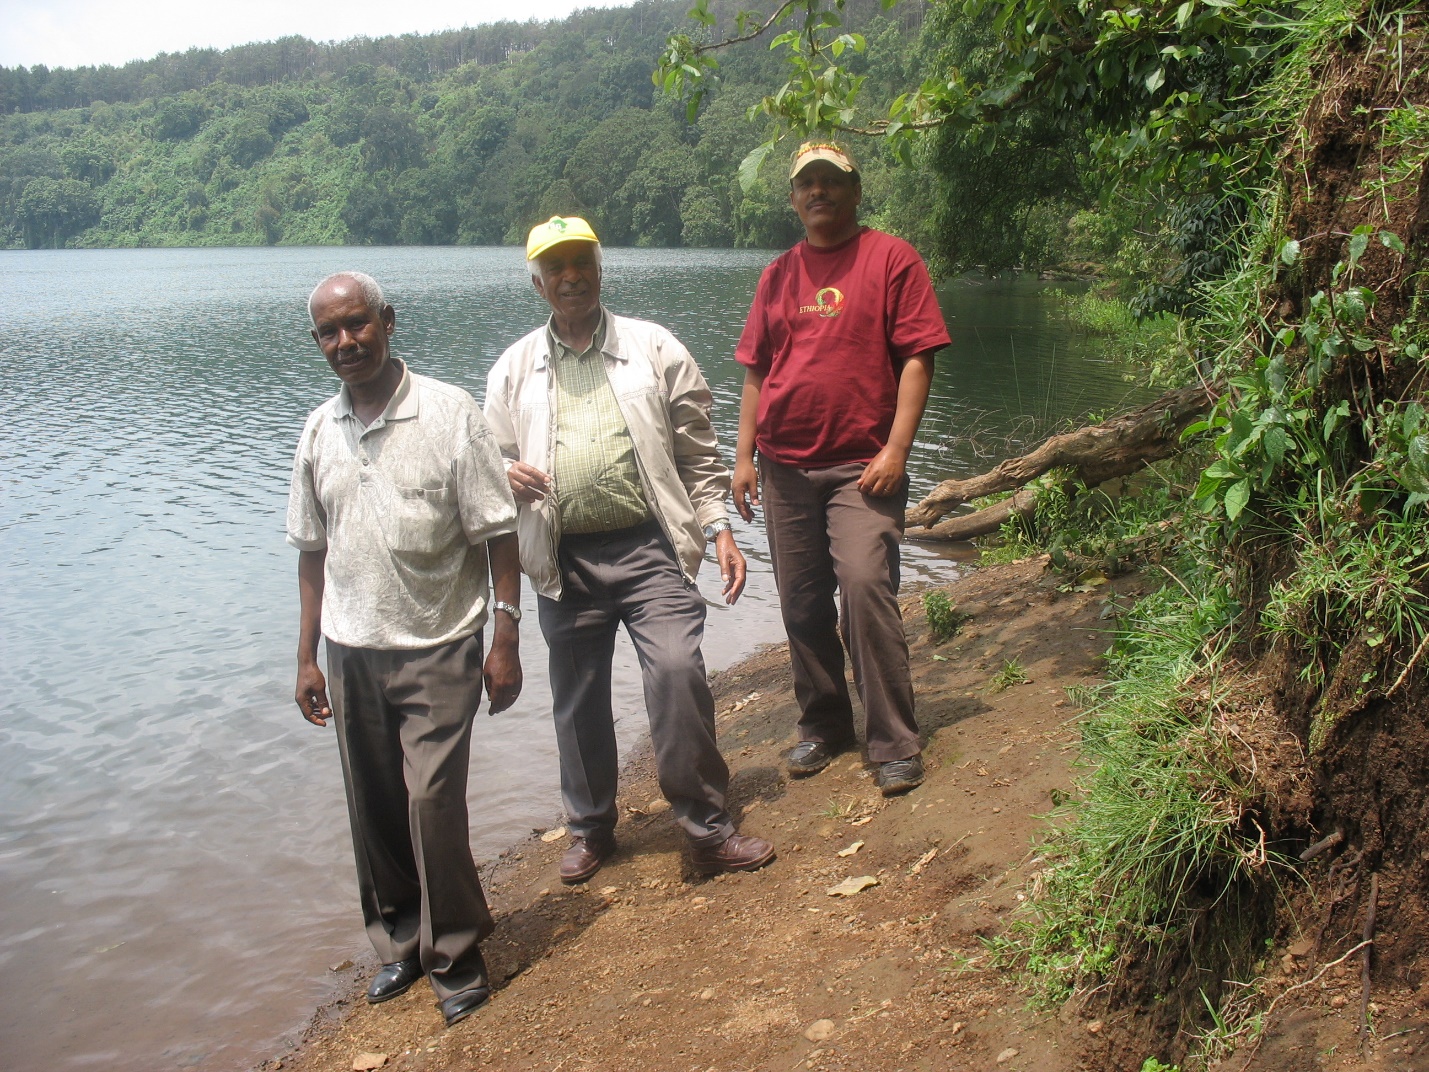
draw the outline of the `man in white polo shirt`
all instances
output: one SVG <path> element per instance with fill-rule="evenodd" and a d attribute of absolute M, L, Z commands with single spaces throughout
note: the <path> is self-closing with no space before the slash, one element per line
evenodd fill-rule
<path fill-rule="evenodd" d="M 487 1001 L 490 987 L 478 943 L 494 928 L 469 846 L 466 792 L 472 722 L 485 684 L 493 714 L 512 705 L 523 683 L 518 653 L 519 569 L 513 502 L 497 445 L 474 399 L 458 388 L 412 373 L 388 351 L 396 316 L 374 279 L 358 273 L 339 273 L 321 282 L 309 298 L 313 337 L 343 385 L 306 423 L 295 457 L 287 518 L 287 540 L 299 550 L 300 629 L 296 699 L 305 719 L 320 727 L 335 716 L 366 929 L 383 965 L 366 992 L 372 1004 L 398 996 L 426 973 L 448 1026 L 466 1017 Z M 327 678 L 316 664 L 319 634 L 327 640 Z M 483 661 L 483 627 L 493 620 L 492 648 Z"/>

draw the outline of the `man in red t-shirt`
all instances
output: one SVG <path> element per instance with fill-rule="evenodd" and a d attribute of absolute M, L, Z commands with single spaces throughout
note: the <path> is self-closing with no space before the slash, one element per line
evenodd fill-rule
<path fill-rule="evenodd" d="M 951 343 L 923 261 L 908 242 L 858 224 L 861 176 L 847 153 L 835 145 L 805 143 L 792 162 L 790 199 L 807 237 L 763 272 L 735 357 L 746 368 L 733 487 L 736 509 L 748 521 L 761 500 L 800 709 L 799 742 L 786 759 L 792 776 L 812 775 L 857 743 L 839 633 L 848 649 L 866 718 L 866 749 L 884 795 L 908 791 L 923 782 L 923 772 L 906 643 L 897 595 L 908 482 L 905 467 L 930 388 L 934 352 Z"/>

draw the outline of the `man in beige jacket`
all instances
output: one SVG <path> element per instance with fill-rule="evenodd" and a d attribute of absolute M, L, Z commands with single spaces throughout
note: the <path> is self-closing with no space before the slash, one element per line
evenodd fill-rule
<path fill-rule="evenodd" d="M 669 331 L 653 323 L 613 315 L 601 305 L 601 246 L 588 224 L 577 217 L 556 217 L 532 230 L 526 251 L 534 287 L 553 310 L 547 323 L 516 342 L 499 358 L 488 376 L 485 412 L 507 464 L 509 483 L 517 504 L 521 564 L 537 594 L 541 628 L 550 648 L 550 674 L 563 797 L 573 841 L 560 862 L 561 880 L 571 885 L 590 879 L 614 851 L 618 762 L 611 698 L 611 665 L 617 628 L 623 623 L 639 657 L 659 783 L 690 843 L 694 864 L 702 873 L 759 868 L 774 858 L 774 848 L 764 839 L 737 834 L 725 803 L 729 771 L 716 746 L 713 702 L 700 649 L 705 617 L 705 602 L 694 582 L 708 540 L 714 540 L 726 602 L 734 604 L 744 587 L 746 566 L 731 534 L 725 503 L 730 483 L 709 418 L 712 396 L 692 356 Z"/>

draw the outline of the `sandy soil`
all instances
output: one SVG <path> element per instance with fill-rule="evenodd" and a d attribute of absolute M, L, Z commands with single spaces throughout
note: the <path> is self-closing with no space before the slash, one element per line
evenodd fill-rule
<path fill-rule="evenodd" d="M 742 829 L 772 839 L 780 856 L 762 872 L 702 878 L 692 870 L 646 758 L 637 758 L 623 780 L 618 853 L 587 886 L 562 887 L 555 866 L 567 839 L 544 841 L 534 834 L 483 872 L 499 927 L 484 947 L 496 991 L 488 1007 L 448 1031 L 424 982 L 394 1001 L 372 1008 L 361 997 L 372 963 L 351 967 L 349 996 L 319 1011 L 300 1046 L 260 1068 L 331 1072 L 360 1068 L 658 1072 L 754 1072 L 758 1070 L 1135 1070 L 1156 1051 L 1130 1009 L 1121 1014 L 1085 1006 L 1052 1012 L 1033 1010 L 1011 976 L 990 966 L 982 940 L 1003 930 L 1039 864 L 1035 847 L 1056 793 L 1070 788 L 1077 751 L 1075 688 L 1096 682 L 1114 608 L 1141 593 L 1147 582 L 1133 575 L 1074 591 L 1037 560 L 974 571 L 948 589 L 968 622 L 949 642 L 931 643 L 917 594 L 905 606 L 929 778 L 905 798 L 882 799 L 863 760 L 851 752 L 813 778 L 789 780 L 780 757 L 794 742 L 795 709 L 783 647 L 767 649 L 715 679 L 721 742 L 733 772 L 731 802 Z M 1358 1015 L 1357 967 L 1348 966 L 1288 995 L 1253 1063 L 1254 1070 L 1423 1069 L 1426 1020 L 1414 990 L 1376 996 L 1381 1037 L 1403 1030 L 1362 1060 L 1353 1032 Z M 1307 962 L 1279 951 L 1278 993 L 1314 976 Z M 993 676 L 1012 658 L 1025 668 L 1028 682 L 998 690 Z M 829 892 L 846 879 L 877 880 L 849 897 Z M 1240 1072 L 1246 1054 L 1224 1065 Z"/>

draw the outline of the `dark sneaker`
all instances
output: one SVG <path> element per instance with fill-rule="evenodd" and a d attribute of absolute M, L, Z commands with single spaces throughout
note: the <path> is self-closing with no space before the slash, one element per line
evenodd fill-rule
<path fill-rule="evenodd" d="M 909 758 L 882 763 L 879 767 L 876 777 L 876 784 L 885 797 L 906 792 L 922 784 L 926 776 L 920 754 Z"/>

